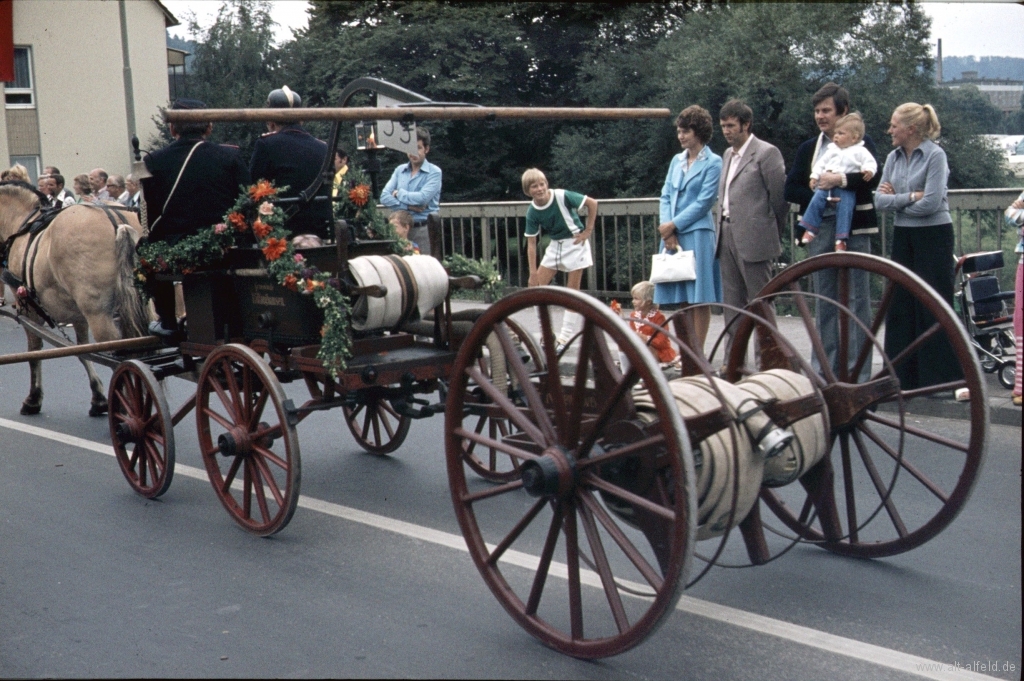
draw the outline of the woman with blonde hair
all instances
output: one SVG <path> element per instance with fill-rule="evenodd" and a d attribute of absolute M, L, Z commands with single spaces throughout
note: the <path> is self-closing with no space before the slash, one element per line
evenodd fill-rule
<path fill-rule="evenodd" d="M 895 148 L 886 159 L 875 198 L 875 209 L 894 213 L 893 225 L 892 259 L 917 274 L 952 307 L 954 287 L 954 235 L 947 197 L 948 164 L 945 151 L 933 141 L 938 138 L 941 128 L 936 112 L 930 104 L 921 105 L 912 102 L 900 105 L 893 113 L 888 131 Z M 962 371 L 945 334 L 936 334 L 896 367 L 904 391 L 962 379 Z M 902 287 L 896 287 L 886 318 L 885 350 L 889 357 L 895 357 L 936 322 Z"/>
<path fill-rule="evenodd" d="M 29 183 L 30 179 L 26 167 L 20 164 L 15 164 L 14 166 L 0 173 L 0 181 L 20 181 Z"/>

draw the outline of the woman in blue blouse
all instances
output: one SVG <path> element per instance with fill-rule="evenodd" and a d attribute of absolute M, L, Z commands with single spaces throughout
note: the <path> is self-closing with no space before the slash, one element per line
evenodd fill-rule
<path fill-rule="evenodd" d="M 945 151 L 932 140 L 938 138 L 941 128 L 934 108 L 929 104 L 904 103 L 894 111 L 888 132 L 895 148 L 887 157 L 875 198 L 876 210 L 894 212 L 892 259 L 917 274 L 952 307 L 954 287 L 954 233 L 947 200 L 948 164 Z M 945 333 L 934 336 L 912 355 L 895 367 L 904 390 L 959 380 L 963 375 Z M 935 324 L 934 318 L 910 297 L 903 287 L 896 287 L 886 318 L 885 351 L 891 359 Z"/>
<path fill-rule="evenodd" d="M 656 284 L 654 302 L 664 309 L 673 309 L 699 303 L 719 303 L 722 298 L 720 269 L 715 254 L 715 226 L 711 212 L 717 201 L 718 184 L 722 169 L 722 159 L 705 146 L 713 134 L 713 121 L 708 111 L 695 105 L 683 110 L 676 119 L 677 137 L 684 151 L 672 159 L 661 195 L 659 235 L 662 239 L 662 250 L 692 250 L 695 255 L 696 280 Z M 690 312 L 697 338 L 703 347 L 710 323 L 710 307 Z"/>

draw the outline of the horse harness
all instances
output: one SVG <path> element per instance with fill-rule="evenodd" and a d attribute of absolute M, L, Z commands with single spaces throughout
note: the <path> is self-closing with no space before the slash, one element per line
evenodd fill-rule
<path fill-rule="evenodd" d="M 17 293 L 16 298 L 20 307 L 26 305 L 39 315 L 49 326 L 56 329 L 56 324 L 39 303 L 34 287 L 34 268 L 38 250 L 38 238 L 63 210 L 63 205 L 45 208 L 37 208 L 27 216 L 20 227 L 0 245 L 0 278 Z M 21 270 L 24 280 L 13 274 L 9 268 L 8 257 L 15 240 L 24 235 L 28 235 L 28 242 L 24 250 Z M 116 234 L 119 224 L 118 219 L 123 217 L 123 212 L 137 212 L 133 208 L 104 204 L 76 204 L 104 211 Z"/>

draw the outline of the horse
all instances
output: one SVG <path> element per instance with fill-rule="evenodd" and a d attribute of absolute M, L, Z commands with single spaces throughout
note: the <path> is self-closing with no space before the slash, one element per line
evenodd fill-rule
<path fill-rule="evenodd" d="M 45 196 L 27 183 L 12 181 L 0 183 L 0 265 L 6 258 L 7 280 L 21 312 L 36 321 L 73 325 L 77 344 L 88 343 L 90 330 L 97 343 L 147 334 L 150 313 L 134 285 L 135 244 L 143 232 L 137 214 L 120 205 L 77 205 L 60 209 L 45 228 L 36 220 L 42 216 Z M 41 412 L 43 392 L 40 360 L 31 360 L 31 389 L 21 408 L 23 416 Z M 80 358 L 86 369 L 92 394 L 89 416 L 99 416 L 107 413 L 107 401 L 103 384 L 90 361 Z M 25 328 L 29 351 L 42 349 L 42 338 Z"/>

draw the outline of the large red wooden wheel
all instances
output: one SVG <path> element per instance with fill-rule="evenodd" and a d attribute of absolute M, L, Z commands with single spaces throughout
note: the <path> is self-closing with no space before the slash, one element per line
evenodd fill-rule
<path fill-rule="evenodd" d="M 686 429 L 652 353 L 609 309 L 579 292 L 544 286 L 518 292 L 495 303 L 475 324 L 456 357 L 446 411 L 446 454 L 453 505 L 472 558 L 495 597 L 519 624 L 550 647 L 579 658 L 598 658 L 620 653 L 640 643 L 671 613 L 685 583 L 695 535 L 694 469 Z M 574 376 L 563 381 L 557 371 L 552 312 L 560 306 L 583 316 L 582 340 Z M 468 442 L 500 451 L 518 462 L 519 476 L 497 487 L 466 473 L 478 470 L 466 452 Z M 478 363 L 489 335 L 496 334 L 522 390 L 521 405 L 495 386 Z M 523 312 L 537 322 L 546 369 L 534 378 L 514 346 L 508 318 Z M 471 386 L 479 388 L 520 432 L 496 439 L 476 431 L 467 392 Z M 638 419 L 632 396 L 641 383 L 654 400 L 656 418 L 651 422 Z M 632 367 L 624 377 L 613 360 L 616 349 L 625 353 Z"/>
<path fill-rule="evenodd" d="M 166 492 L 172 481 L 175 459 L 174 435 L 170 412 L 162 386 L 147 365 L 137 360 L 128 360 L 118 365 L 111 378 L 108 391 L 108 420 L 117 462 L 129 485 L 138 493 L 147 498 L 156 498 Z"/>
<path fill-rule="evenodd" d="M 987 431 L 987 402 L 978 362 L 965 332 L 951 308 L 911 271 L 884 258 L 852 253 L 833 253 L 807 259 L 784 270 L 758 295 L 798 315 L 821 373 L 817 378 L 831 418 L 832 452 L 800 479 L 801 485 L 762 490 L 761 500 L 792 532 L 833 552 L 860 557 L 882 557 L 901 553 L 922 545 L 950 524 L 966 503 L 980 469 Z M 963 378 L 923 388 L 907 389 L 900 385 L 898 367 L 931 339 L 944 336 L 948 340 Z M 881 338 L 887 314 L 913 314 L 912 309 L 893 309 L 893 300 L 909 300 L 914 300 L 935 320 L 922 336 L 895 357 L 886 356 Z M 909 417 L 915 401 L 952 396 L 954 389 L 969 388 L 969 422 L 957 421 L 944 432 L 939 424 L 926 428 Z M 873 296 L 881 296 L 880 304 L 863 327 L 849 320 L 856 318 L 850 309 L 851 289 L 859 277 L 866 277 Z M 818 306 L 830 306 L 845 323 L 839 323 L 836 370 L 829 361 L 815 317 Z M 752 370 L 744 364 L 755 325 L 748 320 L 739 324 L 726 372 L 733 381 Z M 835 277 L 838 305 L 813 293 L 816 274 L 832 272 Z M 778 353 L 762 347 L 756 366 L 760 370 L 786 365 Z M 872 353 L 882 359 L 866 376 L 861 373 Z M 755 303 L 751 309 L 765 311 Z"/>
<path fill-rule="evenodd" d="M 243 345 L 231 344 L 218 347 L 207 357 L 198 381 L 196 400 L 197 424 L 201 454 L 214 490 L 231 517 L 248 532 L 260 536 L 272 535 L 285 527 L 294 513 L 299 497 L 301 470 L 298 440 L 292 417 L 286 409 L 286 397 L 271 368 L 256 352 Z"/>

